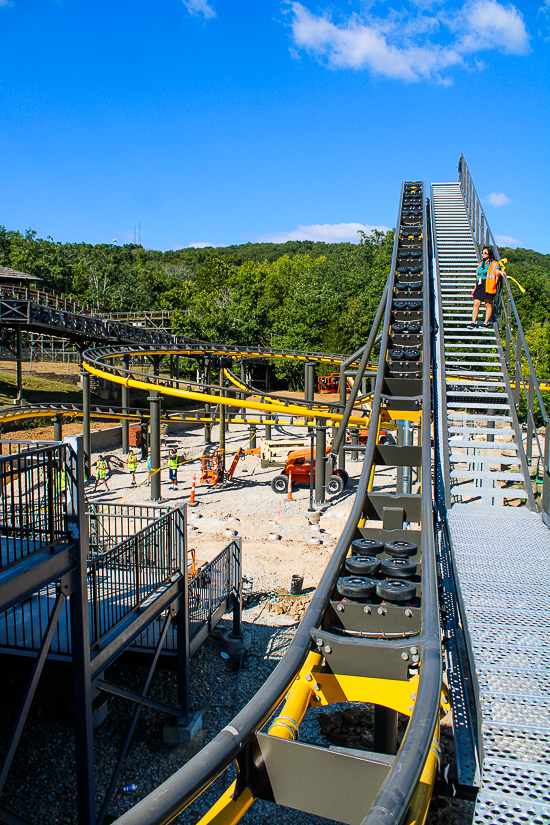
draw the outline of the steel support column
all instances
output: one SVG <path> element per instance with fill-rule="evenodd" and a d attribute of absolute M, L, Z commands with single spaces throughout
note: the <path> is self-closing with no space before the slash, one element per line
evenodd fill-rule
<path fill-rule="evenodd" d="M 18 325 L 15 330 L 16 340 L 16 373 L 17 389 L 16 404 L 21 406 L 23 399 L 22 365 L 21 336 L 21 329 Z"/>
<path fill-rule="evenodd" d="M 53 440 L 59 442 L 63 441 L 62 429 L 63 417 L 61 414 L 57 414 L 53 420 Z"/>
<path fill-rule="evenodd" d="M 89 478 L 91 473 L 91 436 L 90 413 L 90 374 L 84 370 L 81 374 L 81 379 L 83 394 L 83 441 L 84 463 L 84 473 L 86 478 Z"/>
<path fill-rule="evenodd" d="M 126 418 L 122 418 L 122 451 L 125 455 L 129 453 L 129 420 Z M 121 384 L 121 396 L 122 410 L 123 414 L 128 414 L 130 405 L 130 392 L 129 387 L 125 384 Z M 124 369 L 129 370 L 130 366 L 130 357 L 126 354 L 123 358 Z"/>
<path fill-rule="evenodd" d="M 326 427 L 321 424 L 321 419 L 318 419 L 316 429 L 316 445 L 315 468 L 315 504 L 325 503 L 325 473 L 326 451 Z"/>
<path fill-rule="evenodd" d="M 256 449 L 257 441 L 256 437 L 257 433 L 257 428 L 255 424 L 249 424 L 249 441 L 247 449 Z"/>
<path fill-rule="evenodd" d="M 346 385 L 345 367 L 342 365 L 340 369 L 339 392 L 339 406 L 338 410 L 342 415 L 345 410 L 347 398 Z M 345 438 L 338 452 L 338 459 L 337 463 L 338 469 L 345 470 L 345 450 L 343 444 L 345 442 Z M 338 436 L 337 431 L 334 436 L 335 440 Z M 342 423 L 338 426 L 343 426 L 343 421 Z"/>
<path fill-rule="evenodd" d="M 272 436 L 272 425 L 266 423 L 265 426 L 265 439 L 267 440 L 271 440 Z"/>
<path fill-rule="evenodd" d="M 67 505 L 68 527 L 77 541 L 78 565 L 73 579 L 74 589 L 70 596 L 71 638 L 75 733 L 78 823 L 84 825 L 96 825 L 93 740 L 92 699 L 89 617 L 87 581 L 87 559 L 89 543 L 88 524 L 84 503 L 84 460 L 83 439 L 73 437 L 68 439 L 67 460 Z"/>
<path fill-rule="evenodd" d="M 161 429 L 160 425 L 161 405 L 161 397 L 158 392 L 154 392 L 148 399 L 150 403 L 150 446 L 151 468 L 151 501 L 158 501 L 162 500 L 161 491 Z"/>
<path fill-rule="evenodd" d="M 315 362 L 306 361 L 304 365 L 305 383 L 304 381 L 305 390 L 305 394 L 304 396 L 306 401 L 314 401 L 315 387 Z"/>

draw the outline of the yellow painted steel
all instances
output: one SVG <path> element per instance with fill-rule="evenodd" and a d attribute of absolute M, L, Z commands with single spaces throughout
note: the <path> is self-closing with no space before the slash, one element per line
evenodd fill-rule
<path fill-rule="evenodd" d="M 406 825 L 424 825 L 428 812 L 433 790 L 433 788 L 440 762 L 440 750 L 439 746 L 440 730 L 440 725 L 438 720 L 429 752 L 419 782 L 412 800 L 410 809 L 406 821 Z"/>
<path fill-rule="evenodd" d="M 247 785 L 237 798 L 233 798 L 236 786 L 235 781 L 217 801 L 212 807 L 199 821 L 196 825 L 235 825 L 242 817 L 250 807 L 254 800 L 253 794 Z"/>
<path fill-rule="evenodd" d="M 269 734 L 280 738 L 293 739 L 297 738 L 298 729 L 303 717 L 311 702 L 314 701 L 316 681 L 312 673 L 315 667 L 320 667 L 323 655 L 310 651 L 303 666 L 288 692 L 286 701 L 282 709 L 269 728 Z"/>
<path fill-rule="evenodd" d="M 403 681 L 318 672 L 314 674 L 316 681 L 320 688 L 316 693 L 320 696 L 320 705 L 327 705 L 347 701 L 365 702 L 383 706 L 409 716 L 412 712 L 416 698 L 419 677 L 416 676 L 407 681 Z"/>
<path fill-rule="evenodd" d="M 342 421 L 343 415 L 315 410 L 306 410 L 301 406 L 279 404 L 279 405 L 254 402 L 248 399 L 235 399 L 188 390 L 182 390 L 156 384 L 155 389 L 163 395 L 174 396 L 216 405 L 221 404 L 238 408 L 246 407 L 261 412 L 284 414 L 306 419 L 320 417 L 325 418 L 329 422 Z M 151 391 L 152 386 L 151 382 L 138 381 L 130 377 L 126 378 L 107 371 L 102 371 L 84 362 L 84 369 L 89 373 L 115 383 L 122 384 L 132 388 Z M 365 417 L 350 416 L 349 423 L 353 425 L 365 425 Z"/>

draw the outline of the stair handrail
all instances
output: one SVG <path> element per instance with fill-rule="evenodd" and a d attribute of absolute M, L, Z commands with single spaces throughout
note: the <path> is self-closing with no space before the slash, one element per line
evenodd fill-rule
<path fill-rule="evenodd" d="M 540 505 L 545 516 L 550 517 L 550 417 L 542 396 L 540 385 L 531 357 L 517 307 L 505 272 L 499 282 L 500 287 L 497 291 L 496 299 L 499 321 L 499 331 L 501 335 L 503 318 L 505 319 L 505 358 L 507 366 L 511 367 L 513 354 L 515 369 L 513 396 L 516 407 L 519 403 L 520 391 L 523 387 L 527 404 L 527 437 L 526 454 L 529 461 L 532 456 L 532 440 L 534 434 L 543 464 L 543 481 Z M 471 174 L 463 154 L 461 154 L 458 166 L 459 180 L 476 243 L 492 247 L 497 260 L 500 260 L 500 253 L 473 182 Z M 536 395 L 546 432 L 544 450 L 542 448 L 534 417 L 534 401 Z M 512 313 L 516 324 L 516 339 L 514 344 L 512 325 Z M 523 357 L 527 364 L 528 376 L 523 376 Z"/>

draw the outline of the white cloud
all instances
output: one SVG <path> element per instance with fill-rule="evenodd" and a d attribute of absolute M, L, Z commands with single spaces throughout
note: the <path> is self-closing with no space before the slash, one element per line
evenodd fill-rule
<path fill-rule="evenodd" d="M 452 10 L 447 6 L 435 12 L 433 6 L 442 4 L 440 0 L 430 2 L 413 2 L 414 8 L 404 6 L 400 12 L 389 9 L 385 17 L 372 15 L 369 8 L 364 8 L 361 14 L 354 13 L 334 22 L 329 12 L 313 13 L 297 0 L 285 0 L 294 45 L 325 61 L 332 68 L 368 69 L 374 74 L 410 81 L 431 80 L 448 85 L 452 80 L 440 74 L 454 66 L 468 65 L 467 59 L 475 53 L 495 49 L 514 54 L 526 54 L 529 50 L 529 38 L 521 13 L 512 5 L 504 5 L 496 0 L 467 0 L 465 4 Z M 474 60 L 473 67 L 480 70 L 480 64 Z M 427 14 L 428 4 L 433 8 Z"/>
<path fill-rule="evenodd" d="M 500 246 L 508 246 L 506 247 L 518 246 L 520 243 L 520 241 L 514 237 L 502 235 L 495 235 L 495 239 L 496 243 Z"/>
<path fill-rule="evenodd" d="M 189 13 L 194 16 L 203 15 L 206 20 L 217 16 L 215 11 L 211 6 L 207 0 L 182 0 Z"/>
<path fill-rule="evenodd" d="M 322 241 L 328 243 L 350 242 L 358 244 L 360 237 L 358 232 L 362 231 L 369 235 L 375 230 L 383 232 L 388 232 L 390 228 L 382 225 L 378 226 L 365 225 L 353 222 L 349 223 L 314 225 L 301 225 L 295 230 L 287 232 L 276 232 L 259 238 L 257 242 L 265 242 L 282 243 L 292 240 L 299 240 Z"/>
<path fill-rule="evenodd" d="M 464 13 L 465 27 L 465 33 L 460 47 L 462 51 L 474 52 L 487 49 L 487 44 L 491 44 L 491 48 L 500 48 L 509 53 L 520 55 L 529 53 L 529 36 L 526 30 L 522 15 L 514 5 L 505 6 L 495 0 L 478 0 L 470 6 L 465 7 Z"/>
<path fill-rule="evenodd" d="M 209 242 L 195 242 L 190 244 L 189 244 L 185 247 L 173 247 L 176 248 L 201 248 L 214 247 L 217 245 Z"/>
<path fill-rule="evenodd" d="M 503 193 L 497 193 L 493 192 L 483 199 L 483 202 L 488 204 L 494 207 L 502 207 L 507 205 L 511 203 L 511 200 Z"/>

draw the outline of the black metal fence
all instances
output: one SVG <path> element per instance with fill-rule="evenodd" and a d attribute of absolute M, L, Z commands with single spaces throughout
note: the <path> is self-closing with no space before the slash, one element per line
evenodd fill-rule
<path fill-rule="evenodd" d="M 189 609 L 189 638 L 192 652 L 196 650 L 201 641 L 216 625 L 224 612 L 232 609 L 231 601 L 233 597 L 240 598 L 241 590 L 241 549 L 239 541 L 233 541 L 227 546 L 208 564 L 203 567 L 196 576 L 189 581 L 188 591 Z M 134 643 L 133 648 L 154 649 L 159 630 L 156 626 L 157 622 L 148 628 L 146 632 Z M 175 652 L 177 645 L 175 629 L 171 629 L 167 636 L 162 650 Z"/>
<path fill-rule="evenodd" d="M 90 556 L 94 556 L 111 548 L 139 532 L 144 528 L 167 513 L 170 508 L 166 506 L 149 506 L 93 503 L 87 500 L 86 509 L 89 526 Z"/>
<path fill-rule="evenodd" d="M 168 581 L 174 573 L 185 570 L 185 519 L 182 511 L 177 509 L 171 511 L 123 542 L 104 552 L 88 563 L 88 591 L 91 608 L 91 646 L 95 645 L 133 610 L 152 597 L 159 588 Z"/>
<path fill-rule="evenodd" d="M 5 568 L 38 551 L 54 545 L 67 538 L 67 529 L 65 445 L 59 444 L 23 450 L 24 442 L 7 442 L 2 445 L 2 451 L 8 448 L 8 455 L 0 455 L 0 534 L 1 540 L 0 569 Z"/>

